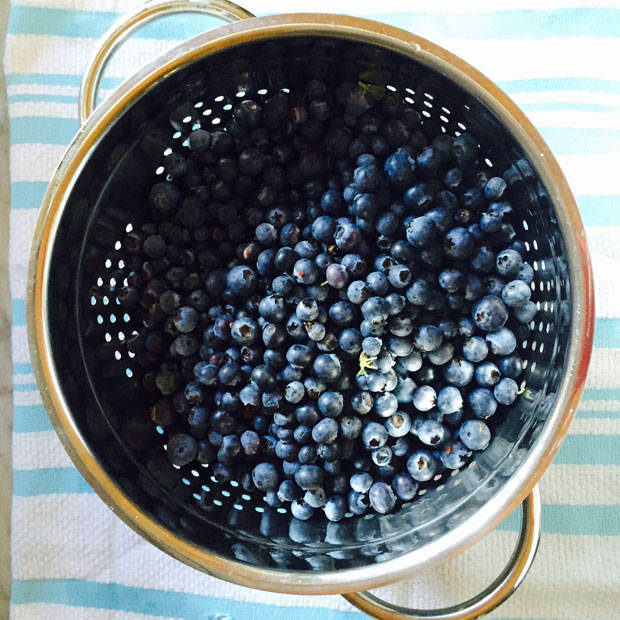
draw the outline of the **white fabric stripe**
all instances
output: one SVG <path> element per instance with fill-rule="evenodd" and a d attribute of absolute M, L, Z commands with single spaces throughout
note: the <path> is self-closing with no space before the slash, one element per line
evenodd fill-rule
<path fill-rule="evenodd" d="M 620 234 L 620 227 L 612 227 L 594 226 L 586 228 L 586 235 L 594 276 L 594 283 L 597 318 L 611 318 L 620 316 L 620 306 L 618 298 L 618 290 L 615 284 L 620 256 L 620 245 L 618 241 Z M 614 370 L 610 364 L 606 369 L 600 369 L 598 377 L 607 376 L 611 378 Z M 591 179 L 593 192 L 597 189 L 596 180 L 602 181 L 592 168 L 588 171 L 596 176 L 596 179 Z M 571 173 L 580 176 L 576 169 L 572 171 L 567 170 L 564 162 L 560 162 L 568 176 L 569 184 L 571 180 Z M 591 375 L 598 369 L 591 365 L 588 379 L 598 384 L 599 380 Z M 572 191 L 579 194 L 579 186 L 573 185 Z M 614 191 L 618 192 L 618 186 L 616 182 Z M 612 387 L 604 384 L 600 387 Z"/>
<path fill-rule="evenodd" d="M 42 95 L 79 96 L 79 87 L 71 86 L 37 84 L 36 84 L 15 84 L 7 86 L 7 94 L 9 97 L 19 95 Z"/>
<path fill-rule="evenodd" d="M 532 92 L 522 91 L 510 93 L 510 97 L 520 105 L 527 104 L 550 103 L 582 103 L 604 105 L 613 105 L 620 106 L 620 94 L 615 94 L 603 92 L 598 92 L 594 89 L 587 91 L 583 90 L 549 91 Z"/>
<path fill-rule="evenodd" d="M 13 381 L 14 385 L 35 385 L 36 381 L 34 374 L 17 374 L 13 376 Z"/>
<path fill-rule="evenodd" d="M 73 467 L 72 462 L 54 431 L 44 431 L 39 432 L 16 434 L 13 440 L 13 466 L 15 470 L 35 470 L 39 469 Z"/>
<path fill-rule="evenodd" d="M 552 463 L 542 477 L 540 484 L 544 503 L 581 506 L 582 505 L 620 505 L 620 466 L 612 465 L 560 465 Z"/>
<path fill-rule="evenodd" d="M 494 0 L 479 0 L 475 3 L 463 3 L 459 0 L 437 0 L 423 9 L 427 13 L 446 13 L 455 12 L 464 13 L 497 12 L 510 9 L 532 9 L 536 10 L 591 7 L 604 7 L 615 8 L 618 4 L 613 0 L 598 0 L 586 2 L 582 0 L 504 0 L 500 6 Z M 13 0 L 14 5 L 69 9 L 89 11 L 101 11 L 124 12 L 141 3 L 140 0 Z M 315 0 L 310 8 L 316 12 L 347 12 L 359 14 L 402 12 L 413 10 L 409 0 L 385 0 L 378 5 L 370 4 L 364 6 L 362 11 L 358 0 L 340 0 L 335 7 L 333 0 Z M 293 3 L 289 0 L 246 0 L 241 3 L 244 8 L 255 13 L 302 11 L 304 7 L 299 3 Z"/>
<path fill-rule="evenodd" d="M 533 111 L 527 110 L 526 114 L 537 128 L 568 127 L 593 129 L 620 130 L 620 111 L 616 112 L 569 111 L 561 110 Z"/>
<path fill-rule="evenodd" d="M 13 401 L 15 406 L 37 406 L 44 405 L 39 392 L 40 391 L 36 390 L 31 392 L 22 392 L 16 391 L 13 395 Z"/>
<path fill-rule="evenodd" d="M 620 417 L 615 419 L 595 418 L 577 418 L 573 420 L 570 427 L 569 434 L 574 435 L 620 435 Z M 620 500 L 620 493 L 617 498 Z"/>
<path fill-rule="evenodd" d="M 586 388 L 593 389 L 620 387 L 620 374 L 617 369 L 620 367 L 620 349 L 598 348 L 594 348 L 586 382 Z"/>
<path fill-rule="evenodd" d="M 15 499 L 15 513 L 21 517 L 13 523 L 13 543 L 23 551 L 14 559 L 14 578 L 71 578 L 114 582 L 133 587 L 153 588 L 209 595 L 243 601 L 299 607 L 321 606 L 347 609 L 344 599 L 329 596 L 305 597 L 270 594 L 236 586 L 211 578 L 177 562 L 148 544 L 112 514 L 95 495 L 65 495 Z M 596 606 L 596 616 L 592 614 L 591 600 L 586 594 L 593 585 L 600 594 L 615 592 L 616 576 L 611 568 L 620 554 L 620 537 L 546 535 L 530 576 L 516 595 L 502 607 L 502 617 L 544 617 L 563 620 L 599 620 L 613 617 L 601 615 L 602 607 Z M 496 575 L 511 552 L 515 539 L 514 532 L 498 531 L 491 534 L 473 548 L 440 567 L 426 572 L 414 580 L 393 586 L 388 596 L 402 604 L 415 592 L 417 605 L 428 606 L 446 603 L 446 595 L 461 599 L 487 585 Z M 96 523 L 101 536 L 93 536 L 90 528 L 71 528 L 72 536 L 62 536 L 62 553 L 58 552 L 59 533 L 65 531 L 67 521 L 78 523 Z M 543 595 L 551 586 L 554 595 Z M 575 573 L 582 576 L 577 583 L 574 578 Z M 37 538 L 30 534 L 37 530 Z M 148 566 L 149 570 L 136 570 Z"/>
<path fill-rule="evenodd" d="M 604 412 L 620 412 L 620 401 L 587 400 L 581 400 L 579 405 L 579 409 L 584 411 L 591 410 L 599 411 Z"/>
<path fill-rule="evenodd" d="M 20 73 L 55 73 L 59 71 L 58 58 L 63 57 L 62 73 L 67 74 L 81 75 L 86 63 L 96 46 L 97 40 L 93 38 L 67 37 L 43 35 L 7 34 L 6 65 L 11 67 L 11 72 Z M 149 39 L 130 39 L 124 43 L 120 53 L 113 56 L 106 68 L 106 77 L 119 78 L 127 77 L 165 51 L 180 43 L 180 41 Z"/>
<path fill-rule="evenodd" d="M 121 611 L 112 609 L 99 609 L 40 603 L 29 603 L 31 604 L 14 605 L 11 610 L 11 620 L 31 620 L 35 618 L 49 620 L 153 620 L 153 616 Z M 158 615 L 158 620 L 177 620 L 179 619 L 160 617 Z M 214 620 L 231 620 L 223 615 L 220 619 L 214 616 Z"/>
<path fill-rule="evenodd" d="M 571 189 L 574 194 L 591 195 L 604 195 L 615 194 L 619 191 L 616 176 L 616 165 L 615 158 L 608 155 L 587 154 L 560 155 L 556 157 L 569 183 Z"/>
<path fill-rule="evenodd" d="M 620 65 L 613 63 L 600 63 L 599 58 L 620 57 L 620 38 L 570 37 L 547 39 L 472 39 L 441 37 L 436 42 L 469 62 L 492 79 L 510 80 L 523 78 L 564 77 L 586 76 L 593 78 L 620 80 Z M 96 39 L 40 35 L 8 34 L 7 39 L 7 53 L 5 62 L 12 72 L 25 73 L 53 73 L 58 71 L 58 58 L 61 54 L 67 60 L 62 72 L 80 75 L 96 44 Z M 127 76 L 178 42 L 149 39 L 131 39 L 123 44 L 122 52 L 112 58 L 106 70 L 106 75 L 115 78 Z M 551 45 L 554 51 L 553 55 L 547 52 Z"/>
<path fill-rule="evenodd" d="M 73 103 L 37 102 L 28 101 L 26 102 L 17 102 L 11 104 L 11 118 L 45 117 L 58 118 L 77 119 L 77 106 Z"/>
<path fill-rule="evenodd" d="M 12 298 L 25 299 L 27 288 L 27 275 L 31 244 L 38 214 L 38 210 L 32 209 L 19 210 L 13 209 L 9 213 L 10 228 L 12 240 L 9 247 L 9 261 L 11 273 L 10 289 Z M 29 362 L 29 359 L 18 359 L 13 352 L 13 362 Z M 14 150 L 18 147 L 10 147 Z M 17 166 L 13 165 L 12 170 Z"/>
<path fill-rule="evenodd" d="M 28 343 L 26 326 L 14 326 L 12 329 L 12 355 L 14 363 L 31 363 L 31 359 L 28 350 Z M 15 392 L 15 397 L 19 394 L 29 394 L 26 392 Z"/>
<path fill-rule="evenodd" d="M 66 149 L 65 145 L 35 144 L 16 144 L 10 146 L 11 170 L 11 182 L 32 181 L 36 181 L 49 182 Z"/>

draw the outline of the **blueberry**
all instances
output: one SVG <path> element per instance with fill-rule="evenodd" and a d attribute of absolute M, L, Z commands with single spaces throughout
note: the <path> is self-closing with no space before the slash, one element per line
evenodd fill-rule
<path fill-rule="evenodd" d="M 371 449 L 376 449 L 382 447 L 387 442 L 388 434 L 384 426 L 375 422 L 369 422 L 364 428 L 362 434 L 362 440 L 366 448 Z"/>
<path fill-rule="evenodd" d="M 325 418 L 319 421 L 312 431 L 312 437 L 315 442 L 320 444 L 331 443 L 338 437 L 338 423 L 331 418 Z"/>
<path fill-rule="evenodd" d="M 407 470 L 414 480 L 421 482 L 425 482 L 431 480 L 437 471 L 437 462 L 433 456 L 427 450 L 418 450 L 411 455 L 407 461 Z"/>
<path fill-rule="evenodd" d="M 295 475 L 295 481 L 300 488 L 304 490 L 314 490 L 319 488 L 322 486 L 324 477 L 322 469 L 316 465 L 302 465 Z"/>
<path fill-rule="evenodd" d="M 514 354 L 506 357 L 501 357 L 498 361 L 498 366 L 501 373 L 504 377 L 508 377 L 513 379 L 517 379 L 523 371 L 523 360 L 517 355 Z"/>
<path fill-rule="evenodd" d="M 351 405 L 354 411 L 360 415 L 364 415 L 370 412 L 374 405 L 374 400 L 370 393 L 365 391 L 356 393 L 352 396 L 351 401 Z"/>
<path fill-rule="evenodd" d="M 185 333 L 189 333 L 197 328 L 199 320 L 199 313 L 193 308 L 185 306 L 177 310 L 173 317 L 173 321 L 174 325 L 179 332 Z"/>
<path fill-rule="evenodd" d="M 414 247 L 419 249 L 424 247 L 433 239 L 437 232 L 435 225 L 431 219 L 425 216 L 421 216 L 413 219 L 407 227 L 406 232 L 407 241 Z"/>
<path fill-rule="evenodd" d="M 301 300 L 298 304 L 296 309 L 296 313 L 299 318 L 303 321 L 314 321 L 318 317 L 319 313 L 319 308 L 316 300 L 307 297 Z"/>
<path fill-rule="evenodd" d="M 356 356 L 361 352 L 363 339 L 359 331 L 353 328 L 348 328 L 341 331 L 338 339 L 338 343 L 341 349 L 347 353 Z"/>
<path fill-rule="evenodd" d="M 354 183 L 357 188 L 359 188 L 360 192 L 372 192 L 378 188 L 381 177 L 379 168 L 373 164 L 364 164 L 355 169 L 354 174 Z"/>
<path fill-rule="evenodd" d="M 399 404 L 410 404 L 413 400 L 413 395 L 417 387 L 414 381 L 409 377 L 401 377 L 399 379 L 396 387 L 392 394 L 396 397 Z"/>
<path fill-rule="evenodd" d="M 181 467 L 187 465 L 195 459 L 197 455 L 197 444 L 194 438 L 186 434 L 178 434 L 169 438 L 167 444 L 167 456 L 171 463 Z"/>
<path fill-rule="evenodd" d="M 313 426 L 319 421 L 320 417 L 319 413 L 317 409 L 314 405 L 311 404 L 301 405 L 295 409 L 295 416 L 299 423 L 308 426 Z"/>
<path fill-rule="evenodd" d="M 257 282 L 256 274 L 251 268 L 244 265 L 240 265 L 232 268 L 226 275 L 226 287 L 234 293 L 241 296 L 248 296 L 252 294 L 256 288 Z"/>
<path fill-rule="evenodd" d="M 407 287 L 410 282 L 412 277 L 412 273 L 408 266 L 398 264 L 389 269 L 388 276 L 389 283 L 393 286 L 398 289 Z"/>
<path fill-rule="evenodd" d="M 345 301 L 338 301 L 331 305 L 328 311 L 329 316 L 336 325 L 344 327 L 348 326 L 354 323 L 356 319 L 356 313 L 355 306 L 349 302 Z"/>
<path fill-rule="evenodd" d="M 291 507 L 290 507 L 293 517 L 300 520 L 305 521 L 311 518 L 314 513 L 314 509 L 309 505 L 302 499 L 296 499 L 291 502 Z"/>
<path fill-rule="evenodd" d="M 486 418 L 492 416 L 496 412 L 497 406 L 497 402 L 493 394 L 489 389 L 480 387 L 475 389 L 469 394 L 468 401 L 471 408 L 475 415 L 480 418 Z"/>
<path fill-rule="evenodd" d="M 517 276 L 522 268 L 523 263 L 521 255 L 514 250 L 509 249 L 501 252 L 497 255 L 496 262 L 496 269 L 499 274 L 503 276 Z"/>
<path fill-rule="evenodd" d="M 388 292 L 389 286 L 387 276 L 380 272 L 376 271 L 368 274 L 366 278 L 366 283 L 372 294 L 376 296 L 383 296 Z"/>
<path fill-rule="evenodd" d="M 422 385 L 413 393 L 413 406 L 419 411 L 429 411 L 436 405 L 437 395 L 435 389 L 428 385 Z"/>
<path fill-rule="evenodd" d="M 534 318 L 537 313 L 537 307 L 535 303 L 530 301 L 522 306 L 517 307 L 513 309 L 513 314 L 516 319 L 521 322 L 526 324 L 531 322 Z"/>
<path fill-rule="evenodd" d="M 324 488 L 317 488 L 319 489 L 309 490 L 304 494 L 303 501 L 307 504 L 313 508 L 320 508 L 324 506 L 327 502 L 327 497 Z"/>
<path fill-rule="evenodd" d="M 384 169 L 391 183 L 397 186 L 403 186 L 411 184 L 415 179 L 415 158 L 408 153 L 403 151 L 397 151 L 387 157 L 384 165 Z"/>
<path fill-rule="evenodd" d="M 260 438 L 257 432 L 250 430 L 246 430 L 248 431 L 244 431 L 240 438 L 240 443 L 244 453 L 249 456 L 255 455 L 259 452 L 260 446 Z"/>
<path fill-rule="evenodd" d="M 440 453 L 440 459 L 445 468 L 456 470 L 465 466 L 471 454 L 459 439 L 446 442 L 441 448 Z"/>
<path fill-rule="evenodd" d="M 230 331 L 233 340 L 239 344 L 248 346 L 253 344 L 256 340 L 258 336 L 258 327 L 255 321 L 247 317 L 242 317 L 234 321 Z"/>
<path fill-rule="evenodd" d="M 468 450 L 483 450 L 487 448 L 490 442 L 491 437 L 491 433 L 486 423 L 481 420 L 468 420 L 461 425 L 458 434 L 461 441 Z"/>
<path fill-rule="evenodd" d="M 305 368 L 310 365 L 312 358 L 312 351 L 308 346 L 301 344 L 293 344 L 287 351 L 286 358 L 290 365 L 297 368 Z"/>
<path fill-rule="evenodd" d="M 326 271 L 326 280 L 329 285 L 335 289 L 343 289 L 347 284 L 349 279 L 349 275 L 346 269 L 342 264 L 337 263 L 328 264 Z"/>
<path fill-rule="evenodd" d="M 390 486 L 383 482 L 375 482 L 368 493 L 368 497 L 370 504 L 375 511 L 381 514 L 387 514 L 394 508 L 396 501 L 396 497 Z"/>
<path fill-rule="evenodd" d="M 358 226 L 350 222 L 345 221 L 337 225 L 334 235 L 334 239 L 337 247 L 341 250 L 348 252 L 352 251 L 359 245 L 362 238 L 362 233 Z"/>
<path fill-rule="evenodd" d="M 529 302 L 532 292 L 530 286 L 523 280 L 518 279 L 507 283 L 502 290 L 501 295 L 505 304 L 510 307 L 518 307 L 523 306 Z"/>
<path fill-rule="evenodd" d="M 223 437 L 222 443 L 218 452 L 217 457 L 219 462 L 228 465 L 234 462 L 234 461 L 241 451 L 242 448 L 239 437 L 235 434 L 231 434 Z"/>
<path fill-rule="evenodd" d="M 437 397 L 437 407 L 442 414 L 449 414 L 454 413 L 460 409 L 463 405 L 463 399 L 459 390 L 455 387 L 451 386 L 447 386 L 440 390 Z"/>
<path fill-rule="evenodd" d="M 365 302 L 369 298 L 371 294 L 370 290 L 368 286 L 363 280 L 357 280 L 350 283 L 347 289 L 347 297 L 349 301 L 355 304 L 359 305 Z"/>
<path fill-rule="evenodd" d="M 317 404 L 320 412 L 325 416 L 329 418 L 334 418 L 340 415 L 344 406 L 344 398 L 342 394 L 338 392 L 326 391 L 320 395 Z"/>
<path fill-rule="evenodd" d="M 293 270 L 293 276 L 298 283 L 305 284 L 311 284 L 317 281 L 319 273 L 316 265 L 308 258 L 300 258 L 295 264 Z"/>
<path fill-rule="evenodd" d="M 378 467 L 384 467 L 389 465 L 392 459 L 392 451 L 389 445 L 385 445 L 381 447 L 371 451 L 371 458 L 374 464 Z"/>
<path fill-rule="evenodd" d="M 216 365 L 201 361 L 196 364 L 193 370 L 196 380 L 205 385 L 209 385 L 211 386 L 216 385 L 219 369 Z"/>
<path fill-rule="evenodd" d="M 370 504 L 367 494 L 358 492 L 353 490 L 348 494 L 348 507 L 349 511 L 358 516 L 365 514 Z"/>
<path fill-rule="evenodd" d="M 494 395 L 497 402 L 503 405 L 511 405 L 516 400 L 518 393 L 518 384 L 511 378 L 506 377 L 501 379 L 494 389 Z"/>
<path fill-rule="evenodd" d="M 390 437 L 394 437 L 396 438 L 405 436 L 411 431 L 411 420 L 408 413 L 401 411 L 397 411 L 386 420 L 384 424 L 387 431 Z"/>
<path fill-rule="evenodd" d="M 272 391 L 277 385 L 277 378 L 274 369 L 266 365 L 258 365 L 251 371 L 251 379 L 261 391 Z"/>
<path fill-rule="evenodd" d="M 478 336 L 471 336 L 463 344 L 462 350 L 464 358 L 471 362 L 479 362 L 484 360 L 488 354 L 488 346 L 486 341 L 482 338 Z"/>
<path fill-rule="evenodd" d="M 379 234 L 387 236 L 393 235 L 397 231 L 400 222 L 398 217 L 395 213 L 391 212 L 387 212 L 380 216 L 377 220 L 375 226 L 376 229 Z"/>
<path fill-rule="evenodd" d="M 280 295 L 270 295 L 265 297 L 259 302 L 258 309 L 261 316 L 271 323 L 279 323 L 285 319 L 287 311 L 285 301 Z"/>
<path fill-rule="evenodd" d="M 445 255 L 449 258 L 457 260 L 461 260 L 469 257 L 472 253 L 474 246 L 474 240 L 472 235 L 467 229 L 460 227 L 456 227 L 447 232 L 444 236 L 443 241 L 443 250 Z"/>
<path fill-rule="evenodd" d="M 517 342 L 515 334 L 510 329 L 503 327 L 496 331 L 487 333 L 486 336 L 486 340 L 492 353 L 496 355 L 504 356 L 509 355 L 515 350 Z"/>
<path fill-rule="evenodd" d="M 492 387 L 500 381 L 501 374 L 497 366 L 491 362 L 485 362 L 476 366 L 475 374 L 476 380 L 479 385 L 483 387 Z"/>
<path fill-rule="evenodd" d="M 372 297 L 362 304 L 361 309 L 364 319 L 372 320 L 375 318 L 379 318 L 385 320 L 389 317 L 389 303 L 383 298 L 375 296 L 376 297 Z"/>
<path fill-rule="evenodd" d="M 506 322 L 508 318 L 508 311 L 503 301 L 498 297 L 494 295 L 489 295 L 484 297 L 475 304 L 472 311 L 472 318 L 477 327 L 485 331 L 495 331 L 502 327 Z"/>
<path fill-rule="evenodd" d="M 403 201 L 406 207 L 415 213 L 420 213 L 429 209 L 432 203 L 433 193 L 431 187 L 425 183 L 417 183 L 406 190 L 403 197 Z"/>
<path fill-rule="evenodd" d="M 388 418 L 397 412 L 398 405 L 398 401 L 395 395 L 389 392 L 377 396 L 374 404 L 375 408 L 375 412 L 379 417 Z"/>
<path fill-rule="evenodd" d="M 302 492 L 293 480 L 283 480 L 280 484 L 277 491 L 278 497 L 282 502 L 291 502 L 301 498 Z"/>
<path fill-rule="evenodd" d="M 285 399 L 289 402 L 294 404 L 299 402 L 303 399 L 305 392 L 304 386 L 301 382 L 297 381 L 292 382 L 288 383 L 285 389 Z"/>
<path fill-rule="evenodd" d="M 493 177 L 489 179 L 484 188 L 484 193 L 486 198 L 491 201 L 496 201 L 501 199 L 507 187 L 505 180 L 501 177 Z"/>
<path fill-rule="evenodd" d="M 427 356 L 429 361 L 433 364 L 438 365 L 443 365 L 447 363 L 453 359 L 454 355 L 454 346 L 449 342 L 444 342 L 436 349 L 432 351 L 428 352 Z"/>
<path fill-rule="evenodd" d="M 342 520 L 345 516 L 347 509 L 347 501 L 340 495 L 334 495 L 328 499 L 323 508 L 326 518 L 331 522 L 337 522 Z"/>
<path fill-rule="evenodd" d="M 336 228 L 336 223 L 334 219 L 328 215 L 324 215 L 317 218 L 312 224 L 312 236 L 318 241 L 322 243 L 330 244 L 334 242 L 334 235 Z"/>
<path fill-rule="evenodd" d="M 449 364 L 444 367 L 443 376 L 447 382 L 456 386 L 457 387 L 463 387 L 471 382 L 474 375 L 474 366 L 469 361 L 462 359 L 453 359 Z"/>
<path fill-rule="evenodd" d="M 340 428 L 339 432 L 341 439 L 348 440 L 356 439 L 361 434 L 363 426 L 361 419 L 352 415 L 345 415 L 340 420 Z"/>
<path fill-rule="evenodd" d="M 462 271 L 454 267 L 450 267 L 441 272 L 438 277 L 438 283 L 441 288 L 450 293 L 453 293 L 464 287 L 466 280 L 465 276 Z"/>
<path fill-rule="evenodd" d="M 223 365 L 218 372 L 218 379 L 221 384 L 228 386 L 235 386 L 239 384 L 243 378 L 243 372 L 238 363 L 230 362 Z"/>
<path fill-rule="evenodd" d="M 529 284 L 534 280 L 534 271 L 531 265 L 524 263 L 521 268 L 517 275 L 517 279 Z"/>
<path fill-rule="evenodd" d="M 399 500 L 408 501 L 412 500 L 415 496 L 419 487 L 419 483 L 414 480 L 408 473 L 400 472 L 393 477 L 391 484 L 392 488 Z"/>

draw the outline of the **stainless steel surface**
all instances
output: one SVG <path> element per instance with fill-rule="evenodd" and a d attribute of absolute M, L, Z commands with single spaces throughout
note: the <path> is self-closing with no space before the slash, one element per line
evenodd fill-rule
<path fill-rule="evenodd" d="M 110 58 L 116 50 L 132 33 L 154 20 L 179 13 L 200 13 L 220 18 L 225 21 L 230 22 L 254 17 L 252 13 L 227 0 L 158 0 L 148 2 L 118 19 L 103 36 L 85 68 L 80 88 L 78 107 L 78 119 L 81 126 L 96 107 L 96 100 L 99 83 L 107 63 Z"/>
<path fill-rule="evenodd" d="M 260 18 L 229 25 L 192 39 L 157 59 L 123 84 L 114 95 L 95 110 L 69 148 L 54 177 L 45 198 L 33 245 L 27 315 L 31 350 L 42 395 L 55 428 L 80 471 L 115 512 L 144 537 L 178 559 L 218 577 L 254 588 L 294 593 L 340 593 L 382 586 L 449 558 L 473 544 L 505 518 L 529 494 L 558 449 L 573 416 L 584 384 L 591 351 L 594 313 L 590 265 L 582 225 L 572 195 L 553 155 L 531 124 L 509 98 L 483 76 L 461 60 L 429 42 L 404 31 L 373 22 L 348 17 L 319 14 L 300 14 Z M 88 164 L 119 120 L 147 93 L 164 87 L 173 76 L 215 54 L 267 41 L 289 40 L 291 35 L 330 38 L 394 52 L 415 61 L 453 81 L 492 112 L 520 145 L 548 195 L 554 225 L 561 235 L 566 253 L 552 265 L 559 270 L 565 264 L 564 280 L 556 272 L 554 281 L 565 287 L 570 277 L 570 305 L 563 307 L 571 321 L 570 333 L 562 333 L 566 359 L 555 395 L 540 389 L 540 397 L 532 396 L 530 427 L 535 423 L 538 409 L 546 416 L 536 427 L 536 436 L 523 439 L 523 448 L 496 445 L 502 459 L 490 449 L 483 459 L 497 458 L 501 466 L 486 474 L 483 465 L 467 469 L 445 484 L 454 489 L 459 480 L 463 501 L 469 502 L 470 511 L 454 512 L 454 506 L 447 508 L 442 492 L 433 493 L 431 510 L 437 518 L 424 520 L 417 546 L 404 537 L 416 529 L 402 515 L 367 521 L 378 528 L 377 542 L 393 544 L 402 539 L 404 551 L 395 550 L 385 561 L 331 570 L 278 570 L 256 563 L 244 563 L 227 554 L 201 546 L 169 528 L 129 497 L 102 463 L 99 455 L 89 443 L 69 403 L 70 394 L 63 388 L 64 370 L 56 361 L 51 343 L 54 326 L 48 315 L 48 292 L 51 280 L 58 276 L 52 269 L 52 250 L 62 251 L 56 240 L 75 184 L 87 170 Z M 476 482 L 478 471 L 486 483 L 466 494 L 463 488 Z M 432 536 L 432 525 L 441 516 L 448 525 Z M 414 503 L 419 513 L 428 510 L 430 497 Z M 221 527 L 222 536 L 234 536 L 235 529 Z M 535 382 L 534 363 L 528 371 Z M 547 376 L 538 369 L 540 381 Z M 299 552 L 310 553 L 302 544 Z"/>
<path fill-rule="evenodd" d="M 536 485 L 522 504 L 522 514 L 520 534 L 514 551 L 506 567 L 498 577 L 490 586 L 474 597 L 464 603 L 445 608 L 433 610 L 409 609 L 387 602 L 368 592 L 351 593 L 342 595 L 353 605 L 370 616 L 383 620 L 471 620 L 486 615 L 503 603 L 519 586 L 527 574 L 534 560 L 540 539 L 542 510 L 539 487 Z"/>

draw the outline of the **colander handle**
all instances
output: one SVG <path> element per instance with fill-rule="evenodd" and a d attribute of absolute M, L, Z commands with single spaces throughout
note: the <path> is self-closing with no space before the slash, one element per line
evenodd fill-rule
<path fill-rule="evenodd" d="M 365 613 L 380 620 L 471 620 L 485 615 L 500 605 L 514 592 L 524 579 L 534 559 L 540 538 L 541 524 L 541 502 L 539 489 L 537 484 L 522 503 L 522 515 L 520 535 L 514 551 L 506 567 L 495 581 L 481 593 L 465 602 L 451 607 L 433 610 L 420 610 L 404 608 L 387 602 L 368 592 L 349 593 L 342 595 L 353 605 Z"/>
<path fill-rule="evenodd" d="M 254 17 L 253 14 L 228 0 L 150 0 L 116 21 L 100 40 L 97 48 L 89 60 L 85 68 L 80 88 L 78 107 L 78 115 L 80 126 L 84 123 L 96 107 L 96 97 L 100 80 L 106 65 L 115 50 L 134 32 L 148 23 L 158 18 L 179 13 L 199 13 L 220 18 L 227 22 L 231 22 Z"/>

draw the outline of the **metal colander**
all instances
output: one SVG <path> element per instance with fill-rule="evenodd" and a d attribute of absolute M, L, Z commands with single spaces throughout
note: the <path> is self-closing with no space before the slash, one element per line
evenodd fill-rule
<path fill-rule="evenodd" d="M 498 88 L 464 62 L 421 38 L 385 25 L 344 16 L 305 14 L 248 19 L 195 37 L 159 58 L 126 82 L 90 116 L 70 146 L 48 190 L 37 227 L 30 270 L 29 333 L 38 381 L 53 424 L 81 472 L 113 510 L 148 540 L 184 562 L 222 578 L 251 587 L 294 593 L 342 593 L 383 585 L 457 554 L 491 529 L 526 497 L 555 454 L 572 418 L 584 382 L 591 349 L 594 312 L 591 273 L 582 224 L 564 177 L 545 143 L 515 105 Z M 142 327 L 140 317 L 116 304 L 114 290 L 125 282 L 132 265 L 121 244 L 124 234 L 148 219 L 148 189 L 166 175 L 160 162 L 169 149 L 178 148 L 196 127 L 213 128 L 229 119 L 236 101 L 248 97 L 261 101 L 281 89 L 290 89 L 314 76 L 333 83 L 346 77 L 401 93 L 409 104 L 452 136 L 467 131 L 479 139 L 486 168 L 509 179 L 518 236 L 526 242 L 527 260 L 533 267 L 532 299 L 539 309 L 529 335 L 517 345 L 525 361 L 526 391 L 499 424 L 489 447 L 462 470 L 441 475 L 395 514 L 352 517 L 339 523 L 297 522 L 284 507 L 271 509 L 260 495 L 248 493 L 235 482 L 219 483 L 207 466 L 172 467 L 166 456 L 165 434 L 157 432 L 147 413 L 154 394 L 144 389 L 149 370 L 139 357 L 128 353 L 123 341 Z M 150 3 L 112 29 L 87 74 L 81 112 L 88 117 L 104 58 L 127 32 L 157 14 L 181 10 L 206 10 L 228 18 L 249 16 L 236 6 L 221 2 Z M 538 513 L 536 499 L 529 499 L 520 549 L 498 587 L 507 595 L 521 580 L 536 550 L 532 512 Z M 463 606 L 436 617 L 466 618 L 490 609 L 489 592 L 479 598 L 475 612 Z M 402 617 L 363 596 L 353 601 L 380 617 Z"/>

